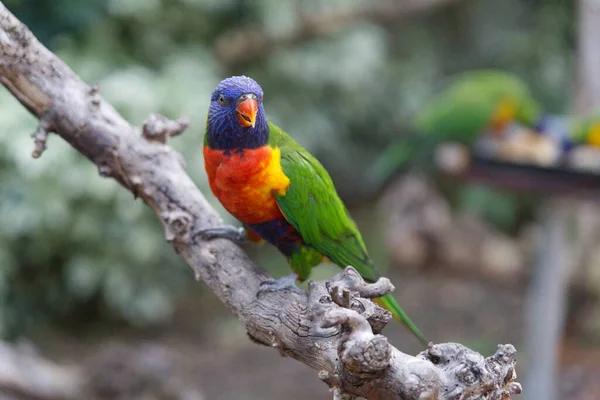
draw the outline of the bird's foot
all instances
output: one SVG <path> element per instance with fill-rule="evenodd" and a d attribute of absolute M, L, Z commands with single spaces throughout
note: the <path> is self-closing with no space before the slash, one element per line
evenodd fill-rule
<path fill-rule="evenodd" d="M 227 225 L 219 227 L 195 230 L 193 237 L 199 237 L 203 240 L 211 240 L 219 238 L 227 239 L 232 241 L 237 244 L 243 244 L 246 240 L 246 236 L 245 229 L 242 227 L 237 228 L 237 227 Z"/>
<path fill-rule="evenodd" d="M 296 286 L 296 282 L 297 278 L 296 274 L 292 273 L 279 279 L 269 279 L 261 283 L 258 295 L 267 292 L 273 292 L 285 290 L 289 290 L 293 291 L 302 292 L 302 290 Z"/>

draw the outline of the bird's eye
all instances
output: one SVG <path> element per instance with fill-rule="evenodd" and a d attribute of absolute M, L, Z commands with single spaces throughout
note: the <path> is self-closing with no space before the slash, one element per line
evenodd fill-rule
<path fill-rule="evenodd" d="M 258 101 L 262 103 L 263 101 L 264 95 L 261 95 L 258 99 Z"/>
<path fill-rule="evenodd" d="M 225 98 L 221 93 L 218 97 L 218 101 L 220 105 L 225 105 L 227 102 Z"/>

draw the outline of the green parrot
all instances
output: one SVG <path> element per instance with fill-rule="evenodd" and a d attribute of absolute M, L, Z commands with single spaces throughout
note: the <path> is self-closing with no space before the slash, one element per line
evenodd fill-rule
<path fill-rule="evenodd" d="M 230 227 L 208 229 L 197 233 L 205 238 L 222 237 L 238 240 L 248 237 L 259 237 L 276 246 L 287 259 L 295 275 L 270 283 L 266 288 L 274 290 L 294 286 L 296 280 L 303 281 L 310 276 L 312 268 L 329 259 L 340 267 L 353 266 L 367 282 L 374 282 L 380 277 L 369 257 L 359 230 L 336 192 L 333 182 L 322 164 L 281 129 L 267 121 L 263 106 L 263 92 L 258 83 L 248 77 L 238 76 L 223 80 L 213 91 L 208 114 L 203 150 L 206 170 L 211 190 L 225 208 L 244 225 L 245 231 Z M 405 324 L 423 343 L 428 343 L 422 334 L 390 294 L 375 300 L 391 312 L 395 319 Z"/>
<path fill-rule="evenodd" d="M 472 145 L 482 133 L 488 130 L 495 134 L 500 134 L 511 122 L 518 122 L 527 127 L 534 127 L 542 115 L 540 107 L 531 94 L 525 83 L 511 73 L 495 70 L 480 70 L 462 73 L 441 93 L 425 105 L 414 121 L 414 131 L 418 133 L 393 144 L 385 150 L 368 171 L 368 180 L 373 187 L 380 187 L 398 170 L 403 167 L 410 161 L 424 161 L 419 158 L 430 159 L 436 145 L 446 141 L 458 142 L 468 146 Z"/>
<path fill-rule="evenodd" d="M 589 115 L 581 117 L 571 117 L 570 121 L 571 138 L 575 145 L 585 145 L 585 144 L 596 147 L 600 147 L 600 112 L 596 112 Z"/>

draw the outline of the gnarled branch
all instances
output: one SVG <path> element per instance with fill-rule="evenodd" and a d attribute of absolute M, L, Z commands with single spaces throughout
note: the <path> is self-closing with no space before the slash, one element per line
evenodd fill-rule
<path fill-rule="evenodd" d="M 219 226 L 222 222 L 185 172 L 180 155 L 166 144 L 166 137 L 180 133 L 185 127 L 185 121 L 173 122 L 158 116 L 151 117 L 142 128 L 130 125 L 98 94 L 98 89 L 87 85 L 66 65 L 36 40 L 32 33 L 0 3 L 0 81 L 29 111 L 40 119 L 46 132 L 52 130 L 97 165 L 102 176 L 111 177 L 144 201 L 155 213 L 164 226 L 166 237 L 194 271 L 239 318 L 254 341 L 276 348 L 283 355 L 294 358 L 318 371 L 318 377 L 334 388 L 335 398 L 400 399 L 477 399 L 500 400 L 520 391 L 520 386 L 514 382 L 515 349 L 510 345 L 502 346 L 494 356 L 486 359 L 458 344 L 433 345 L 416 357 L 405 354 L 391 346 L 385 337 L 378 333 L 390 319 L 389 313 L 375 305 L 367 297 L 380 296 L 393 288 L 387 279 L 368 286 L 353 268 L 346 268 L 344 272 L 326 282 L 311 282 L 307 293 L 295 291 L 260 292 L 260 284 L 270 276 L 250 261 L 240 248 L 227 240 L 197 241 L 191 233 L 196 229 Z M 45 135 L 40 134 L 38 139 L 45 142 Z"/>

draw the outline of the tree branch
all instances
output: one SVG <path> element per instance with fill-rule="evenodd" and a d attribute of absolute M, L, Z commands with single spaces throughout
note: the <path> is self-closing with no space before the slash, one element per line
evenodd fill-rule
<path fill-rule="evenodd" d="M 84 380 L 82 372 L 74 367 L 61 366 L 47 360 L 37 353 L 33 347 L 23 343 L 16 345 L 0 342 L 0 393 L 7 395 L 11 394 L 22 398 L 40 400 L 65 399 L 74 399 L 79 398 L 84 389 Z"/>
<path fill-rule="evenodd" d="M 404 354 L 390 345 L 385 337 L 378 334 L 390 318 L 389 313 L 364 297 L 380 296 L 394 288 L 386 279 L 368 286 L 353 268 L 349 267 L 328 282 L 310 282 L 308 292 L 294 291 L 259 292 L 260 284 L 270 276 L 252 263 L 240 248 L 226 240 L 196 241 L 191 233 L 197 228 L 215 227 L 221 224 L 220 219 L 185 172 L 181 156 L 166 144 L 167 137 L 180 133 L 185 127 L 185 121 L 173 122 L 159 116 L 152 116 L 141 129 L 129 124 L 99 95 L 97 87 L 89 87 L 66 65 L 38 42 L 30 31 L 0 3 L 0 81 L 31 113 L 39 118 L 46 132 L 53 131 L 97 165 L 102 176 L 111 177 L 144 201 L 155 213 L 164 226 L 166 238 L 194 271 L 197 279 L 204 281 L 242 322 L 252 340 L 275 348 L 283 355 L 292 357 L 318 371 L 318 376 L 335 390 L 336 398 L 364 397 L 368 399 L 480 399 L 497 400 L 510 398 L 510 394 L 520 392 L 520 386 L 515 381 L 516 350 L 510 345 L 501 346 L 495 355 L 487 359 L 458 344 L 432 345 L 416 357 Z M 36 142 L 45 142 L 45 135 L 36 135 Z"/>
<path fill-rule="evenodd" d="M 371 21 L 383 24 L 390 24 L 398 21 L 408 16 L 428 11 L 441 6 L 458 2 L 460 0 L 397 0 L 380 3 L 376 2 L 367 6 L 324 14 L 301 15 L 299 24 L 295 30 L 289 34 L 276 37 L 271 37 L 262 30 L 252 27 L 246 27 L 229 31 L 216 39 L 216 55 L 223 64 L 234 65 L 261 59 L 280 48 L 300 44 L 318 38 L 334 34 L 349 25 L 362 21 Z"/>

